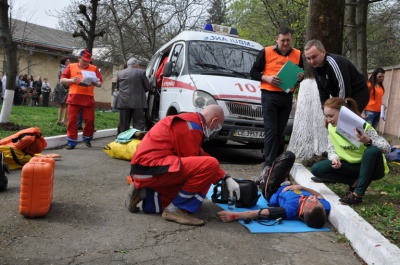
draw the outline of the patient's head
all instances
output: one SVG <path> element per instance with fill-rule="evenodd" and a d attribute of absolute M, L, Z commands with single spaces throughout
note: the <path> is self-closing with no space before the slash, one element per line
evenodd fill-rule
<path fill-rule="evenodd" d="M 318 199 L 316 196 L 312 195 L 313 196 L 307 196 L 306 200 L 304 202 L 300 207 L 299 218 L 303 220 L 309 227 L 316 228 L 321 228 L 326 222 L 327 218 L 325 210 L 322 204 Z"/>

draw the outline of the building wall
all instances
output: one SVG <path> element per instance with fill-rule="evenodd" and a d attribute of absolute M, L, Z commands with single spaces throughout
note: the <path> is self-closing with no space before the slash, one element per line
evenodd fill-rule
<path fill-rule="evenodd" d="M 33 75 L 35 81 L 39 75 L 43 78 L 47 77 L 53 90 L 58 82 L 58 74 L 60 67 L 60 59 L 63 57 L 49 54 L 32 51 L 20 50 L 18 51 L 19 69 L 19 75 L 24 74 Z M 106 64 L 100 66 L 95 62 L 93 63 L 98 66 L 103 77 L 103 84 L 101 88 L 95 87 L 95 96 L 96 106 L 105 109 L 110 109 L 112 100 L 112 91 L 111 93 L 113 74 L 113 67 Z M 0 72 L 2 73 L 4 68 L 4 62 L 5 58 L 3 48 L 0 46 Z M 77 62 L 77 58 L 72 58 L 70 62 Z"/>
<path fill-rule="evenodd" d="M 384 105 L 387 107 L 386 112 L 386 120 L 381 119 L 379 124 L 378 131 L 382 133 L 392 135 L 398 138 L 400 137 L 400 82 L 400 65 L 392 67 L 385 67 L 385 77 L 384 81 L 385 93 L 382 100 Z"/>

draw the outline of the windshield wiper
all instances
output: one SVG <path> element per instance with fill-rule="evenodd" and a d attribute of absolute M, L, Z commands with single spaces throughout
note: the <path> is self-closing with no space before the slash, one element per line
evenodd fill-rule
<path fill-rule="evenodd" d="M 209 68 L 223 70 L 227 70 L 231 72 L 232 73 L 240 75 L 245 77 L 248 78 L 248 75 L 245 74 L 228 68 L 212 64 L 202 63 L 196 63 L 194 64 L 202 67 L 205 69 L 205 68 Z"/>

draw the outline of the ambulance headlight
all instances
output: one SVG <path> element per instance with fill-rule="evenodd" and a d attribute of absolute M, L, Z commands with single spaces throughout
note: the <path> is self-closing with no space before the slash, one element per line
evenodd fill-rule
<path fill-rule="evenodd" d="M 205 106 L 212 105 L 216 105 L 217 103 L 213 96 L 205 92 L 201 91 L 195 91 L 193 94 L 193 105 L 198 108 L 204 108 Z"/>

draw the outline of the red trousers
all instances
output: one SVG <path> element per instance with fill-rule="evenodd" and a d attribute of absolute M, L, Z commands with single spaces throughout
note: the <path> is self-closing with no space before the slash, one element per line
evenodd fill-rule
<path fill-rule="evenodd" d="M 68 123 L 67 136 L 69 140 L 77 140 L 78 138 L 78 129 L 77 125 L 79 112 L 82 111 L 82 117 L 84 122 L 83 133 L 84 138 L 90 138 L 93 136 L 94 132 L 94 106 L 84 106 L 78 105 L 68 104 Z"/>
<path fill-rule="evenodd" d="M 197 156 L 193 157 L 187 157 L 181 158 L 181 170 L 178 172 L 174 172 L 151 176 L 142 179 L 139 175 L 133 176 L 135 185 L 138 189 L 145 187 L 150 190 L 151 196 L 147 196 L 143 203 L 143 210 L 146 212 L 160 212 L 172 202 L 177 207 L 192 212 L 197 212 L 200 208 L 205 197 L 212 183 L 217 183 L 226 173 L 221 169 L 217 159 L 211 156 Z M 155 207 L 151 204 L 157 204 L 158 200 L 162 201 L 160 207 Z M 154 192 L 158 193 L 157 196 L 153 196 Z M 145 208 L 150 209 L 155 209 L 146 211 Z M 150 204 L 150 207 L 146 206 L 145 204 Z"/>

